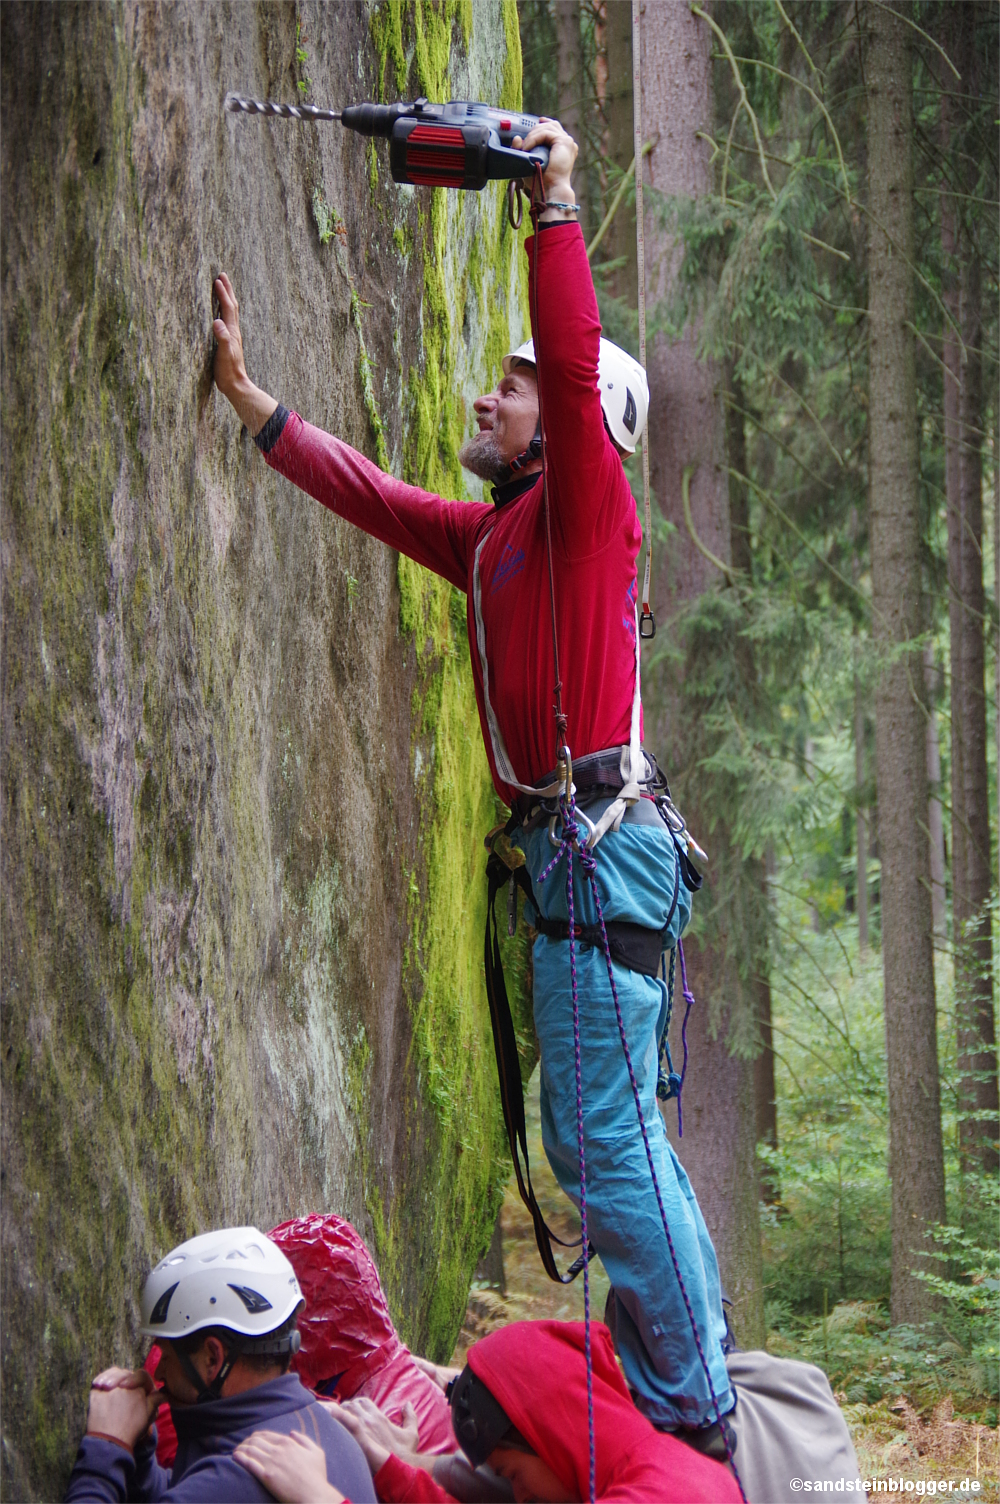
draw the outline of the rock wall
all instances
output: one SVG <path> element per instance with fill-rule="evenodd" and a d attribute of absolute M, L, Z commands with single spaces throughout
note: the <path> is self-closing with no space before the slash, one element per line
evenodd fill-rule
<path fill-rule="evenodd" d="M 388 0 L 388 4 L 5 4 L 2 17 L 2 677 L 3 1485 L 6 1498 L 60 1497 L 83 1422 L 90 1374 L 141 1355 L 136 1298 L 149 1264 L 175 1241 L 217 1224 L 274 1221 L 318 1207 L 348 1214 L 373 1242 L 403 1335 L 440 1358 L 456 1334 L 472 1270 L 489 1237 L 507 1167 L 481 972 L 483 831 L 499 818 L 478 733 L 461 596 L 274 478 L 211 381 L 211 280 L 225 268 L 238 290 L 250 373 L 276 396 L 408 478 L 462 495 L 456 452 L 473 419 L 469 399 L 494 380 L 502 351 L 521 338 L 526 304 L 523 259 L 495 187 L 478 196 L 394 187 L 384 150 L 339 128 L 224 116 L 226 90 L 336 103 L 419 94 L 520 103 L 520 58 L 515 0 Z"/>

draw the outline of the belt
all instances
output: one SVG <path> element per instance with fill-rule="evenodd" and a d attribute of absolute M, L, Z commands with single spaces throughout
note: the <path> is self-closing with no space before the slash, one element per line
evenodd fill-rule
<path fill-rule="evenodd" d="M 573 761 L 573 779 L 578 803 L 587 810 L 594 800 L 604 797 L 611 801 L 626 784 L 621 769 L 622 747 L 612 747 L 582 757 Z M 669 788 L 653 754 L 643 748 L 642 755 L 645 764 L 637 781 L 645 790 L 669 793 Z M 555 808 L 555 801 L 540 801 L 536 796 L 521 794 L 516 797 L 512 805 L 513 812 L 522 824 L 531 818 L 534 811 L 550 803 Z M 548 787 L 558 779 L 558 772 L 552 769 L 540 781 L 539 787 Z"/>
<path fill-rule="evenodd" d="M 656 977 L 660 969 L 660 958 L 666 942 L 670 918 L 664 930 L 656 930 L 626 921 L 607 921 L 605 927 L 612 960 L 629 969 L 651 977 Z M 538 932 L 553 940 L 569 940 L 570 927 L 567 921 L 547 919 L 538 914 L 531 924 Z M 597 925 L 575 924 L 572 930 L 573 938 L 584 946 L 595 946 L 603 952 L 603 942 L 600 929 Z"/>

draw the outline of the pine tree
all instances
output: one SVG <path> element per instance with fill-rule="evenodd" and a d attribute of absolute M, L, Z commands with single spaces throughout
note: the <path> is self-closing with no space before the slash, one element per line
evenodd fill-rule
<path fill-rule="evenodd" d="M 921 532 L 917 495 L 917 448 L 913 262 L 912 61 L 906 22 L 883 5 L 869 2 L 865 11 L 868 34 L 865 61 L 868 111 L 869 261 L 869 525 L 871 544 L 874 634 L 880 661 L 876 692 L 876 767 L 879 844 L 882 867 L 882 926 L 892 1199 L 892 1314 L 894 1322 L 920 1322 L 932 1306 L 928 1288 L 915 1278 L 929 1225 L 945 1221 L 944 1173 L 936 1031 L 928 839 L 922 814 L 927 808 L 923 672 L 918 646 L 922 628 Z"/>

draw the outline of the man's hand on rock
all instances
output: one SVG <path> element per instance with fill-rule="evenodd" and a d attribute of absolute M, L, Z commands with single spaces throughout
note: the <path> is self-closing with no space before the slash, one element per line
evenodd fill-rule
<path fill-rule="evenodd" d="M 238 302 L 228 275 L 222 272 L 213 284 L 213 292 L 219 303 L 221 317 L 214 319 L 213 330 L 217 344 L 213 370 L 216 386 L 232 405 L 243 423 L 255 438 L 278 406 L 277 401 L 251 383 L 245 368 Z"/>
<path fill-rule="evenodd" d="M 148 1429 L 164 1396 L 154 1386 L 152 1376 L 143 1370 L 128 1370 L 113 1367 L 98 1374 L 92 1382 L 88 1411 L 87 1434 L 98 1434 L 116 1441 L 131 1450 Z"/>

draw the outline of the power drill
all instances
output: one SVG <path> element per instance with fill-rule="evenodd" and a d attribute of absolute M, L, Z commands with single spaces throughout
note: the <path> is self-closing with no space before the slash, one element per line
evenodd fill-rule
<path fill-rule="evenodd" d="M 523 139 L 538 122 L 538 117 L 494 108 L 478 102 L 459 101 L 432 103 L 425 98 L 388 105 L 365 103 L 335 110 L 305 104 L 289 105 L 228 94 L 224 108 L 233 113 L 258 114 L 305 121 L 336 120 L 361 134 L 388 138 L 391 177 L 398 183 L 481 190 L 488 181 L 532 177 L 537 164 L 544 173 L 550 155 L 547 146 L 538 146 L 527 152 L 512 147 L 515 136 Z"/>

